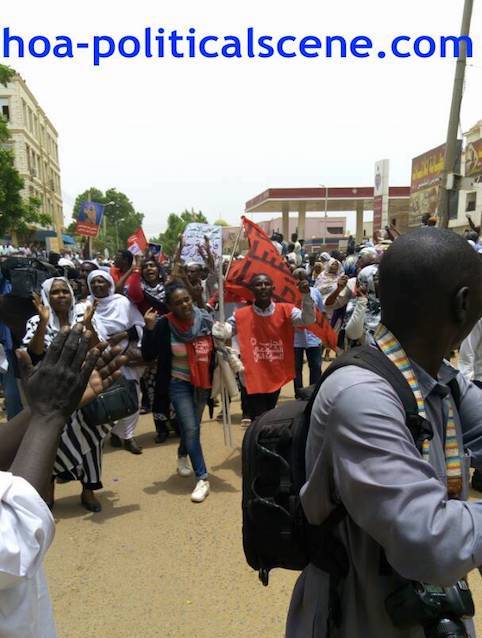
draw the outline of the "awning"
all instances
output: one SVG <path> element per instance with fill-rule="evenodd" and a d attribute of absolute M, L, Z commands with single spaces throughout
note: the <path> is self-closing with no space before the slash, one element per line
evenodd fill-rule
<path fill-rule="evenodd" d="M 39 230 L 37 231 L 36 231 L 33 237 L 34 240 L 42 241 L 50 237 L 57 237 L 57 233 L 53 230 Z"/>
<path fill-rule="evenodd" d="M 74 239 L 69 235 L 63 234 L 63 236 L 62 236 L 64 244 L 67 244 L 72 245 L 76 243 Z"/>

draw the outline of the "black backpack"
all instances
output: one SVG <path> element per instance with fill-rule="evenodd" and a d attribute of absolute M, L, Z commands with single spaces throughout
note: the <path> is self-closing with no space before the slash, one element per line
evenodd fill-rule
<path fill-rule="evenodd" d="M 268 584 L 270 570 L 277 567 L 300 571 L 311 562 L 337 580 L 343 578 L 349 569 L 344 547 L 331 532 L 346 514 L 343 504 L 338 504 L 321 526 L 310 526 L 303 511 L 299 494 L 306 481 L 305 452 L 312 407 L 321 385 L 335 371 L 345 366 L 354 365 L 374 372 L 390 383 L 402 402 L 406 415 L 406 424 L 421 454 L 424 440 L 431 439 L 433 435 L 430 423 L 419 415 L 416 400 L 408 383 L 394 364 L 377 347 L 363 346 L 351 350 L 337 358 L 324 373 L 312 393 L 309 401 L 294 400 L 286 402 L 258 417 L 247 429 L 242 446 L 242 484 L 243 546 L 248 564 L 259 573 L 259 577 L 264 586 Z M 460 400 L 460 389 L 455 379 L 449 384 L 457 408 Z"/>

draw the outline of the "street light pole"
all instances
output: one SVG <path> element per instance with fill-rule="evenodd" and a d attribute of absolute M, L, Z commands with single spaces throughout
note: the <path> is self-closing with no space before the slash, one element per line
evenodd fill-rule
<path fill-rule="evenodd" d="M 324 246 L 326 242 L 326 229 L 327 221 L 328 199 L 328 188 L 326 185 L 322 185 L 325 191 L 325 196 L 324 217 L 323 231 L 322 235 L 323 245 Z"/>
<path fill-rule="evenodd" d="M 454 174 L 457 160 L 458 140 L 458 132 L 466 66 L 467 54 L 467 41 L 463 38 L 460 45 L 459 56 L 456 65 L 449 122 L 447 134 L 445 157 L 445 166 L 439 189 L 438 212 L 440 228 L 448 228 L 449 222 L 449 205 L 451 193 L 457 189 L 452 179 L 450 185 L 447 181 L 448 176 Z M 461 38 L 469 36 L 473 5 L 473 0 L 465 0 L 461 31 Z"/>

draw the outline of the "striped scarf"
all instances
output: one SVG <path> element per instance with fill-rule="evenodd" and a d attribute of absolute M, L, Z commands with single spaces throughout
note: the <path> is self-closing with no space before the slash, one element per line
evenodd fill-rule
<path fill-rule="evenodd" d="M 426 419 L 425 403 L 416 376 L 408 358 L 401 345 L 390 331 L 384 326 L 380 324 L 375 334 L 375 340 L 378 346 L 399 370 L 407 381 L 416 399 L 419 415 Z M 445 454 L 447 481 L 447 490 L 450 498 L 456 498 L 460 496 L 462 489 L 462 469 L 452 402 L 447 397 L 448 409 L 445 443 Z M 423 458 L 428 462 L 430 453 L 430 440 L 425 440 L 423 444 Z"/>

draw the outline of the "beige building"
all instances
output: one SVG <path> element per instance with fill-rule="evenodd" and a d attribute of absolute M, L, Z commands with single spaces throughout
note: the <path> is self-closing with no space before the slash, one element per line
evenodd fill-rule
<path fill-rule="evenodd" d="M 58 148 L 58 133 L 21 76 L 17 74 L 6 87 L 0 84 L 0 113 L 7 119 L 11 136 L 11 144 L 15 157 L 15 165 L 25 183 L 24 197 L 37 197 L 41 202 L 41 210 L 51 216 L 52 222 L 51 230 L 55 231 L 56 237 L 48 237 L 47 229 L 38 230 L 37 237 L 46 237 L 51 250 L 63 248 L 62 233 L 64 222 L 63 216 Z"/>

